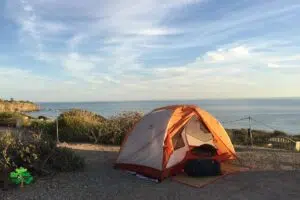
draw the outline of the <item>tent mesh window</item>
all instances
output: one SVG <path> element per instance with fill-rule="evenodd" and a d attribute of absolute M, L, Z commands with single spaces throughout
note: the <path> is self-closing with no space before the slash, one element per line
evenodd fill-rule
<path fill-rule="evenodd" d="M 212 134 L 210 132 L 202 120 L 200 122 L 200 129 L 203 133 L 208 134 Z"/>
<path fill-rule="evenodd" d="M 201 141 L 208 141 L 212 139 L 212 136 L 210 132 L 202 120 L 200 120 L 195 116 L 193 116 L 191 120 L 188 123 L 186 127 L 186 134 L 195 138 Z"/>
<path fill-rule="evenodd" d="M 172 144 L 174 148 L 174 150 L 184 147 L 185 145 L 184 141 L 181 134 L 183 129 L 179 130 L 172 138 Z"/>

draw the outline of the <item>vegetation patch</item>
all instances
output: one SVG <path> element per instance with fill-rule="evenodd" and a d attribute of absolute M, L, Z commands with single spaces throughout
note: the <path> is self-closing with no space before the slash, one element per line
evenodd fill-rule
<path fill-rule="evenodd" d="M 120 114 L 110 118 L 100 125 L 98 131 L 94 136 L 95 137 L 94 142 L 105 144 L 109 144 L 120 145 L 122 142 L 125 136 L 134 126 L 143 116 L 143 114 L 138 112 L 124 112 Z"/>
<path fill-rule="evenodd" d="M 83 169 L 84 165 L 84 159 L 76 154 L 70 150 L 67 150 L 56 147 L 56 144 L 54 140 L 46 134 L 27 132 L 7 132 L 0 135 L 0 171 L 4 171 L 5 169 L 11 172 L 16 169 L 22 167 L 27 169 L 35 175 L 45 175 L 53 171 L 71 171 Z"/>
<path fill-rule="evenodd" d="M 91 112 L 79 110 L 73 110 L 64 113 L 58 117 L 59 131 L 59 136 L 61 141 L 70 142 L 87 142 L 107 144 L 120 145 L 126 133 L 131 130 L 135 123 L 142 118 L 143 114 L 138 112 L 124 112 L 106 119 L 99 115 L 95 114 Z"/>
<path fill-rule="evenodd" d="M 49 135 L 54 137 L 56 132 L 56 125 L 55 121 L 46 121 L 37 119 L 33 119 L 25 126 L 23 127 L 25 128 L 32 131 L 38 132 L 40 133 Z"/>
<path fill-rule="evenodd" d="M 295 140 L 299 140 L 298 136 L 293 136 L 289 135 L 286 133 L 285 132 L 276 130 L 272 132 L 268 131 L 260 130 L 252 130 L 252 139 L 253 145 L 260 146 L 266 146 L 270 138 L 277 137 L 286 137 Z M 231 140 L 234 145 L 250 145 L 251 143 L 251 138 L 250 138 L 248 133 L 248 129 L 226 129 L 227 132 Z"/>
<path fill-rule="evenodd" d="M 11 127 L 16 127 L 19 122 L 20 127 L 21 126 L 27 126 L 30 122 L 31 117 L 28 116 L 17 112 L 0 112 L 0 126 Z"/>
<path fill-rule="evenodd" d="M 96 132 L 98 128 L 106 119 L 103 117 L 94 113 L 88 111 L 76 109 L 73 109 L 73 110 L 65 112 L 60 115 L 58 119 L 60 138 L 62 141 L 71 142 L 91 142 L 91 138 L 89 136 Z"/>

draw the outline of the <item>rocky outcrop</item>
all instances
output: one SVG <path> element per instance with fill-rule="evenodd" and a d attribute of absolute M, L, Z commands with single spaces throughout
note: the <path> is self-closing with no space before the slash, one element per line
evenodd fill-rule
<path fill-rule="evenodd" d="M 40 109 L 39 106 L 31 102 L 12 101 L 0 101 L 0 112 L 25 112 L 38 111 Z"/>

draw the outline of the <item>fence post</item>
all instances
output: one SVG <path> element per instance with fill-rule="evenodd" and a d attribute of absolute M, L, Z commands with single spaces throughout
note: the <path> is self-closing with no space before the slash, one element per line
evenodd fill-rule
<path fill-rule="evenodd" d="M 250 139 L 251 147 L 253 147 L 253 140 L 251 128 L 251 118 L 249 115 L 249 123 L 248 136 Z"/>
<path fill-rule="evenodd" d="M 59 139 L 58 126 L 58 116 L 56 119 L 56 131 L 57 139 L 57 143 L 60 143 Z"/>
<path fill-rule="evenodd" d="M 299 152 L 300 150 L 300 141 L 296 141 L 295 148 L 295 150 Z"/>

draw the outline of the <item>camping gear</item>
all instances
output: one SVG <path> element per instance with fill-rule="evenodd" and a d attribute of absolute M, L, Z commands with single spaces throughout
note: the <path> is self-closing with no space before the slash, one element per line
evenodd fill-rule
<path fill-rule="evenodd" d="M 213 146 L 208 144 L 204 144 L 198 147 L 193 148 L 191 151 L 193 154 L 196 154 L 200 156 L 200 155 L 204 156 L 208 156 L 208 157 L 212 156 L 216 156 L 217 154 L 217 149 Z"/>
<path fill-rule="evenodd" d="M 221 175 L 221 167 L 219 162 L 213 159 L 196 159 L 194 160 L 188 160 L 185 165 L 184 168 L 184 172 L 189 176 L 197 177 L 202 176 L 214 176 Z"/>
<path fill-rule="evenodd" d="M 216 155 L 211 157 L 219 162 L 235 159 L 236 155 L 234 148 L 227 133 L 218 120 L 214 118 L 211 114 L 196 106 L 192 105 L 173 105 L 156 109 L 145 115 L 125 137 L 121 146 L 118 157 L 115 163 L 115 168 L 131 171 L 160 181 L 168 177 L 182 172 L 186 162 L 193 157 L 198 159 L 202 156 L 191 152 L 193 148 L 203 145 L 212 145 L 216 150 Z"/>

